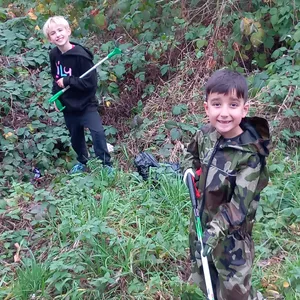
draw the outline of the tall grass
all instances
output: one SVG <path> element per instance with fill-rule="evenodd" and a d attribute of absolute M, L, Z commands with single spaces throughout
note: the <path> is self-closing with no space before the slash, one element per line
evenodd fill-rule
<path fill-rule="evenodd" d="M 2 272 L 3 278 L 0 282 L 0 296 L 9 294 L 18 299 L 71 299 L 204 299 L 198 288 L 186 281 L 190 274 L 188 252 L 188 228 L 190 212 L 190 202 L 187 190 L 180 178 L 169 174 L 155 174 L 147 181 L 142 181 L 135 173 L 131 174 L 118 171 L 112 176 L 96 166 L 90 174 L 71 176 L 57 176 L 49 190 L 33 190 L 27 186 L 20 187 L 19 194 L 31 193 L 38 203 L 44 203 L 47 211 L 43 219 L 31 219 L 32 229 L 38 234 L 33 241 L 32 235 L 26 235 L 26 246 L 21 253 L 22 263 L 14 274 L 9 268 Z M 257 215 L 257 222 L 254 228 L 254 237 L 256 245 L 256 257 L 253 280 L 255 286 L 266 293 L 275 288 L 289 299 L 300 299 L 299 282 L 300 275 L 299 254 L 300 249 L 299 198 L 299 163 L 298 156 L 287 159 L 275 152 L 270 158 L 271 182 L 262 194 L 260 205 Z M 0 238 L 0 242 L 8 241 L 8 235 L 2 234 Z M 32 250 L 35 258 L 30 254 Z"/>

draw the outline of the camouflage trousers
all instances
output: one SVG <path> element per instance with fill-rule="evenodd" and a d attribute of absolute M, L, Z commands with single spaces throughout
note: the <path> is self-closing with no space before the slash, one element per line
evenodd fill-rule
<path fill-rule="evenodd" d="M 227 236 L 223 241 L 219 243 L 212 253 L 211 257 L 209 257 L 210 272 L 214 291 L 215 299 L 220 300 L 264 300 L 263 296 L 253 288 L 251 283 L 252 271 L 252 267 L 254 259 L 254 245 L 251 238 L 248 234 L 242 238 L 237 234 Z M 206 290 L 201 261 L 198 257 L 194 244 L 195 237 L 192 233 L 190 236 L 190 245 L 192 265 L 192 279 L 201 289 L 206 294 Z"/>

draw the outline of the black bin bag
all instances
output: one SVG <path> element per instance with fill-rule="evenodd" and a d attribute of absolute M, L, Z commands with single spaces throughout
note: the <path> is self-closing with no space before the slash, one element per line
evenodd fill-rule
<path fill-rule="evenodd" d="M 150 167 L 151 168 L 155 168 L 154 170 L 156 175 L 154 179 L 158 179 L 160 173 L 161 174 L 168 174 L 172 173 L 177 175 L 180 174 L 180 167 L 178 163 L 159 163 L 152 154 L 146 152 L 142 152 L 137 155 L 137 156 L 134 161 L 134 163 L 137 169 L 138 173 L 142 176 L 143 180 L 147 180 L 149 176 Z"/>

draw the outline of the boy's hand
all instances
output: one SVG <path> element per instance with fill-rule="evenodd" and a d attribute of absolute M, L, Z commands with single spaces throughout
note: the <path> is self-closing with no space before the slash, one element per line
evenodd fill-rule
<path fill-rule="evenodd" d="M 203 244 L 203 250 L 202 254 L 204 258 L 205 257 L 209 255 L 212 251 L 212 249 L 209 245 L 205 244 Z M 196 242 L 195 240 L 196 252 L 197 250 L 196 257 L 196 258 L 201 259 L 201 253 L 202 249 L 201 244 L 198 240 Z M 198 258 L 197 255 L 197 254 L 199 254 Z"/>
<path fill-rule="evenodd" d="M 55 82 L 57 83 L 59 87 L 64 88 L 63 78 L 61 78 Z"/>
<path fill-rule="evenodd" d="M 55 111 L 60 112 L 58 108 L 57 107 L 55 102 L 53 102 L 55 110 Z"/>

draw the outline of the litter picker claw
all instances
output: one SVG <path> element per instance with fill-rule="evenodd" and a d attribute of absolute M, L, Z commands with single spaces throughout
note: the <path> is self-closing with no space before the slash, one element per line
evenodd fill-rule
<path fill-rule="evenodd" d="M 195 223 L 197 238 L 201 245 L 202 250 L 200 254 L 202 263 L 203 270 L 205 282 L 207 294 L 207 299 L 211 300 L 215 300 L 212 285 L 210 273 L 209 269 L 208 260 L 206 256 L 203 256 L 203 243 L 202 239 L 203 233 L 201 223 L 198 206 L 197 202 L 195 189 L 192 176 L 191 174 L 187 174 L 187 180 L 186 180 L 192 204 L 193 212 L 195 220 Z"/>
<path fill-rule="evenodd" d="M 121 50 L 117 47 L 115 47 L 113 51 L 112 51 L 104 58 L 87 71 L 78 78 L 82 78 L 95 69 L 104 62 L 114 56 L 121 53 Z M 60 96 L 70 88 L 70 86 L 68 86 L 58 92 L 54 95 L 48 100 L 49 104 L 51 104 L 55 102 L 56 106 L 57 107 L 59 111 L 61 111 L 66 107 L 64 106 L 63 106 L 59 99 Z"/>

